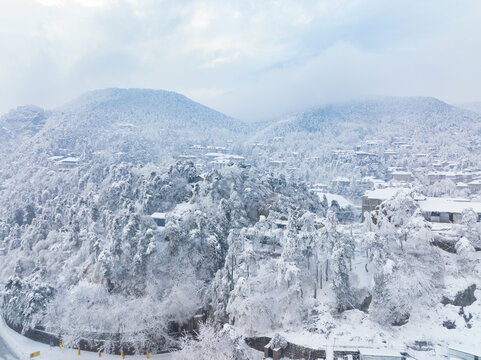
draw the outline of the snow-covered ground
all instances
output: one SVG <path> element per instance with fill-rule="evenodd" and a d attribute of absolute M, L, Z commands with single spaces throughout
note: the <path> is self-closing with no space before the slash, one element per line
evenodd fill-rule
<path fill-rule="evenodd" d="M 97 353 L 82 351 L 79 357 L 76 349 L 63 348 L 61 351 L 58 347 L 52 348 L 45 344 L 39 343 L 25 337 L 17 333 L 8 327 L 2 319 L 0 322 L 0 339 L 14 352 L 17 357 L 17 359 L 12 358 L 10 354 L 4 354 L 0 353 L 0 360 L 18 360 L 29 359 L 32 352 L 40 351 L 40 356 L 35 358 L 41 360 L 68 360 L 72 359 L 81 360 L 83 359 L 90 360 L 99 358 Z M 173 358 L 168 354 L 162 354 L 160 355 L 150 355 L 150 359 L 154 359 L 167 360 Z M 135 360 L 146 359 L 146 355 L 141 355 L 129 356 L 125 355 L 126 359 Z M 102 354 L 102 359 L 121 359 L 121 355 L 114 355 Z M 0 346 L 0 352 L 2 349 Z"/>
<path fill-rule="evenodd" d="M 370 319 L 369 315 L 356 309 L 337 314 L 332 313 L 327 305 L 324 309 L 318 309 L 321 315 L 317 322 L 318 333 L 302 330 L 280 333 L 290 342 L 311 348 L 322 349 L 334 348 L 337 350 L 366 348 L 391 349 L 406 352 L 417 360 L 447 359 L 448 347 L 460 345 L 472 348 L 479 346 L 481 337 L 481 290 L 476 290 L 474 294 L 477 299 L 473 304 L 464 307 L 464 313 L 474 315 L 470 322 L 472 327 L 468 328 L 459 312 L 460 306 L 435 304 L 427 314 L 424 309 L 414 309 L 408 324 L 401 326 L 383 326 Z M 443 257 L 447 270 L 445 280 L 445 291 L 453 297 L 457 292 L 465 289 L 470 285 L 477 282 L 476 277 L 457 277 L 458 266 L 455 255 L 443 252 Z M 417 341 L 426 341 L 432 343 L 432 351 L 415 351 L 411 347 Z M 446 320 L 454 320 L 458 328 L 449 330 L 441 325 Z M 361 268 L 365 260 L 360 253 L 353 263 L 353 268 Z M 363 285 L 369 280 L 368 274 L 357 271 L 364 276 L 357 280 Z M 481 254 L 475 253 L 472 262 L 481 263 Z M 329 292 L 322 292 L 320 296 L 329 296 Z"/>

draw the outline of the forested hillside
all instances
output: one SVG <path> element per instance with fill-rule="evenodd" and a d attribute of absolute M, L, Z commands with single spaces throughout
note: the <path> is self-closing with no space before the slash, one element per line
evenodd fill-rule
<path fill-rule="evenodd" d="M 64 345 L 77 345 L 80 338 L 97 334 L 143 349 L 149 341 L 166 348 L 192 345 L 173 336 L 170 325 L 186 323 L 199 313 L 215 322 L 232 325 L 216 339 L 234 347 L 238 345 L 238 336 L 289 333 L 317 343 L 342 338 L 347 343 L 390 342 L 399 346 L 415 346 L 417 340 L 445 344 L 451 339 L 472 339 L 481 329 L 481 312 L 479 306 L 481 230 L 474 211 L 465 210 L 462 222 L 441 233 L 423 215 L 417 200 L 427 192 L 456 194 L 448 184 L 430 185 L 421 174 L 412 186 L 404 186 L 362 224 L 354 204 L 345 208 L 312 190 L 315 181 L 329 181 L 340 175 L 356 181 L 367 175 L 386 179 L 392 166 L 415 167 L 420 156 L 435 151 L 438 161 L 457 161 L 465 167 L 478 165 L 479 116 L 430 98 L 387 99 L 322 108 L 251 126 L 196 103 L 180 95 L 165 91 L 111 89 L 91 92 L 61 108 L 47 111 L 33 106 L 19 107 L 0 118 L 0 282 L 2 286 L 2 314 L 9 323 L 24 329 L 40 325 L 63 337 Z M 365 188 L 354 181 L 348 187 L 331 187 L 338 199 L 349 196 L 357 205 Z M 394 161 L 385 158 L 383 151 L 397 142 L 408 146 Z M 221 334 L 206 326 L 199 338 Z M 372 149 L 361 148 L 370 139 L 384 147 Z M 418 327 L 434 329 L 420 340 Z M 162 214 L 165 224 L 155 223 L 152 214 Z M 350 151 L 343 159 L 334 150 Z"/>

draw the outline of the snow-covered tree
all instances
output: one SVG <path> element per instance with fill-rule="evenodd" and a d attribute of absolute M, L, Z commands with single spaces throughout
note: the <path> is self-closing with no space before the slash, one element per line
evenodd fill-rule
<path fill-rule="evenodd" d="M 211 322 L 200 325 L 196 338 L 190 337 L 185 337 L 181 342 L 181 350 L 176 352 L 172 353 L 173 359 L 186 360 L 247 360 L 251 359 L 250 352 L 245 344 L 241 335 L 236 333 L 234 329 L 227 325 L 220 327 Z"/>
<path fill-rule="evenodd" d="M 372 290 L 373 300 L 369 311 L 375 319 L 382 323 L 401 325 L 408 321 L 411 310 L 417 303 L 432 304 L 435 299 L 435 289 L 440 286 L 441 281 L 440 277 L 442 265 L 439 261 L 439 254 L 437 249 L 431 245 L 432 235 L 429 224 L 423 217 L 411 194 L 406 192 L 400 192 L 391 200 L 384 202 L 376 216 L 376 225 L 372 231 L 368 231 L 365 236 L 365 242 L 374 266 L 374 286 Z"/>

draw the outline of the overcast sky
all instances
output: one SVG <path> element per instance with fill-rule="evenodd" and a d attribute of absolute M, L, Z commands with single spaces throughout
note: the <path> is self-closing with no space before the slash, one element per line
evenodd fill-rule
<path fill-rule="evenodd" d="M 0 114 L 21 104 L 35 104 L 48 108 L 60 105 L 86 91 L 105 87 L 136 87 L 173 90 L 230 115 L 247 121 L 273 117 L 282 113 L 334 102 L 384 95 L 417 95 L 434 96 L 451 103 L 481 101 L 481 1 L 415 0 L 296 0 L 237 0 L 186 1 L 173 0 L 0 0 Z"/>

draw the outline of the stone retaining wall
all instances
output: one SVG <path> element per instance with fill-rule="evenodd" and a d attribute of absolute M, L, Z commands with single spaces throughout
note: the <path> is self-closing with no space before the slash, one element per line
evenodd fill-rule
<path fill-rule="evenodd" d="M 288 342 L 287 347 L 282 350 L 282 356 L 287 357 L 293 359 L 326 359 L 326 351 L 321 349 L 313 349 L 298 345 Z M 244 339 L 248 346 L 256 350 L 264 352 L 264 346 L 270 342 L 271 338 L 269 337 L 249 337 Z"/>
<path fill-rule="evenodd" d="M 79 346 L 82 351 L 91 351 L 96 352 L 99 350 L 118 355 L 122 352 L 126 355 L 131 355 L 141 353 L 143 354 L 147 350 L 152 353 L 164 353 L 174 349 L 166 350 L 165 343 L 165 338 L 160 337 L 156 338 L 151 337 L 147 342 L 149 345 L 147 349 L 139 344 L 124 342 L 117 340 L 121 338 L 120 334 L 98 333 L 91 333 L 79 338 L 78 342 L 75 347 Z M 22 325 L 15 325 L 5 319 L 6 325 L 18 333 L 28 338 L 41 343 L 57 346 L 62 342 L 62 335 L 48 332 L 41 326 L 24 330 Z M 200 317 L 198 315 L 185 324 L 180 325 L 173 322 L 169 325 L 170 334 L 175 338 L 180 336 L 185 333 L 191 333 L 198 328 L 198 321 L 205 320 L 205 314 Z"/>

